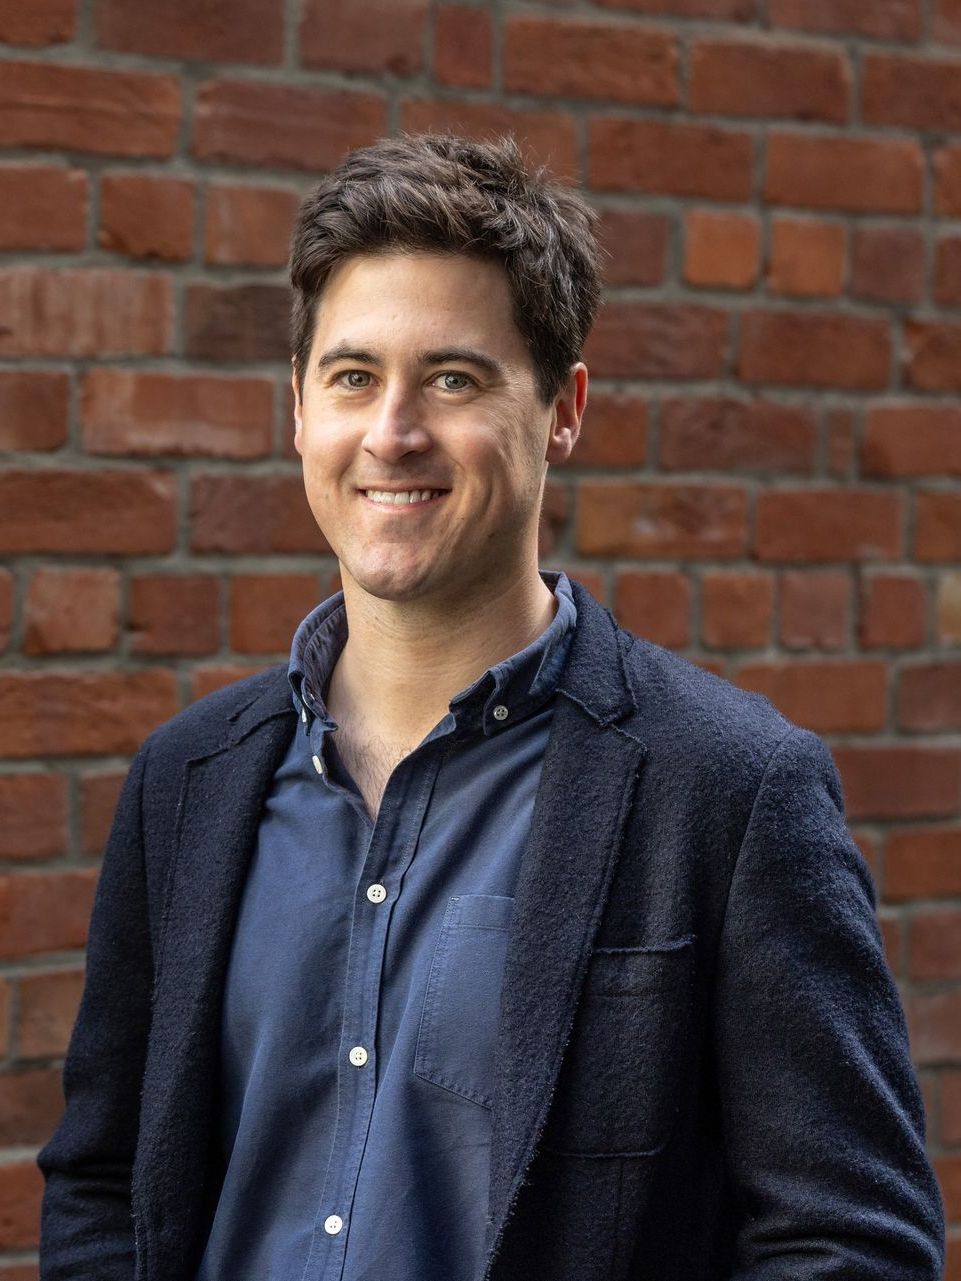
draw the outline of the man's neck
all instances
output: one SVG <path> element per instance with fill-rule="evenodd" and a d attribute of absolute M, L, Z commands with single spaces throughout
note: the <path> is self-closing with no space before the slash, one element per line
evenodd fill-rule
<path fill-rule="evenodd" d="M 490 667 L 530 645 L 550 623 L 556 610 L 555 596 L 536 572 L 534 577 L 503 584 L 497 590 L 465 594 L 455 605 L 437 609 L 377 600 L 353 584 L 344 583 L 349 637 L 333 671 L 327 695 L 327 708 L 338 723 L 375 725 L 387 741 L 417 743 L 446 713 L 450 700 Z"/>

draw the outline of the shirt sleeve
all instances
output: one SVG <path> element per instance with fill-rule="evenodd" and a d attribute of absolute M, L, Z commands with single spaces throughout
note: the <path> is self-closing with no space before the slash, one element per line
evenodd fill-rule
<path fill-rule="evenodd" d="M 716 1044 L 725 1156 L 739 1209 L 737 1263 L 729 1281 L 939 1281 L 942 1275 L 945 1225 L 939 1190 L 926 1154 L 923 1103 L 911 1060 L 903 1009 L 883 952 L 871 875 L 845 824 L 840 779 L 829 749 L 814 733 L 795 727 L 781 740 L 765 771 L 736 861 L 719 945 L 713 1029 Z"/>

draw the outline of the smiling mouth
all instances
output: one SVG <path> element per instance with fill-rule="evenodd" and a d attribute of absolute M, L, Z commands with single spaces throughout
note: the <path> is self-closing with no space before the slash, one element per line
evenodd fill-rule
<path fill-rule="evenodd" d="M 451 491 L 443 489 L 419 489 L 404 491 L 387 491 L 371 489 L 359 491 L 370 502 L 378 506 L 386 508 L 396 508 L 423 507 L 437 501 Z"/>

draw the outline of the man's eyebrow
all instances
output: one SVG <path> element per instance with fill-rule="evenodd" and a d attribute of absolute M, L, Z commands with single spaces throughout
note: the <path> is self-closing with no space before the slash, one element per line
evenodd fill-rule
<path fill-rule="evenodd" d="M 320 355 L 316 362 L 316 369 L 321 370 L 341 361 L 346 360 L 352 360 L 364 364 L 380 364 L 377 354 L 367 349 L 356 348 L 345 342 L 340 342 Z"/>
<path fill-rule="evenodd" d="M 470 363 L 483 370 L 492 376 L 503 376 L 503 366 L 491 356 L 476 349 L 463 347 L 450 347 L 420 353 L 420 359 L 422 363 L 432 365 L 450 363 Z"/>

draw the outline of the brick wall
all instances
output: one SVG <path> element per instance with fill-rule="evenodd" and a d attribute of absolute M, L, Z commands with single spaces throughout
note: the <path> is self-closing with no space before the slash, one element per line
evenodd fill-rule
<path fill-rule="evenodd" d="M 544 513 L 544 562 L 576 573 L 633 629 L 772 699 L 790 716 L 826 736 L 841 768 L 851 825 L 878 881 L 885 943 L 904 994 L 954 1240 L 947 1275 L 961 1279 L 961 415 L 961 11 L 959 0 L 617 0 L 449 5 L 418 0 L 84 0 L 0 1 L 0 708 L 0 1281 L 34 1278 L 38 1181 L 31 1158 L 60 1113 L 59 1066 L 81 987 L 82 947 L 99 856 L 126 762 L 149 729 L 195 697 L 282 656 L 298 619 L 336 584 L 336 568 L 304 502 L 291 432 L 283 261 L 298 197 L 344 150 L 400 127 L 515 131 L 533 155 L 588 186 L 602 212 L 610 297 L 589 347 L 594 395 L 574 461 L 554 474 Z"/>

